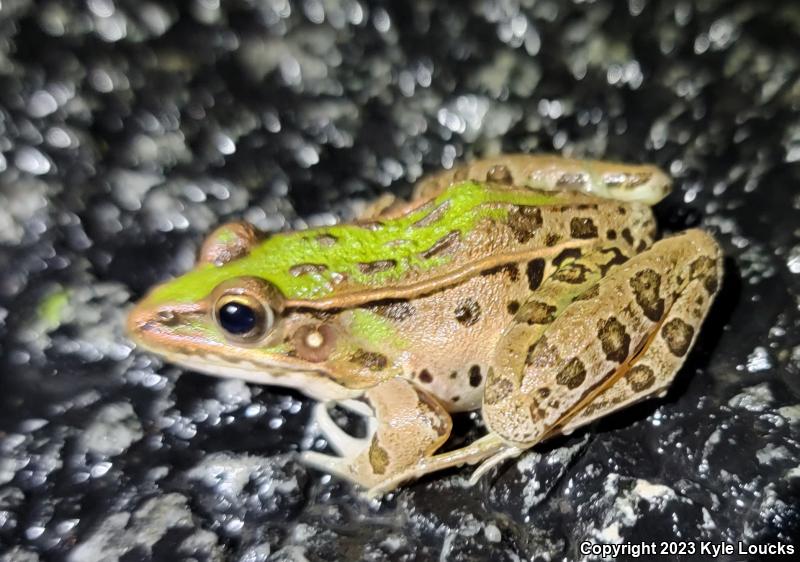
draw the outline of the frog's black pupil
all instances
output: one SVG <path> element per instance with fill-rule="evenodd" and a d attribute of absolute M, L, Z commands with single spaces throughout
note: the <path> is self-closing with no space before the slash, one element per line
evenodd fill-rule
<path fill-rule="evenodd" d="M 256 314 L 252 308 L 241 303 L 233 302 L 229 302 L 222 306 L 219 312 L 219 320 L 223 329 L 232 334 L 239 335 L 245 334 L 253 330 L 256 324 Z"/>

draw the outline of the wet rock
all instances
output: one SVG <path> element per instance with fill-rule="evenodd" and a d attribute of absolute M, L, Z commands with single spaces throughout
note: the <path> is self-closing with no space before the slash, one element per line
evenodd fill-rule
<path fill-rule="evenodd" d="M 580 542 L 678 540 L 798 542 L 800 396 L 800 194 L 799 59 L 800 26 L 792 0 L 764 3 L 743 0 L 694 2 L 431 1 L 392 3 L 357 0 L 230 2 L 46 1 L 11 0 L 0 4 L 0 502 L 0 543 L 10 548 L 3 560 L 366 560 L 581 559 Z M 715 234 L 726 254 L 725 277 L 717 303 L 667 397 L 631 407 L 566 437 L 551 440 L 492 470 L 474 487 L 465 486 L 471 467 L 423 478 L 379 502 L 366 500 L 349 484 L 297 464 L 295 451 L 327 446 L 307 425 L 313 402 L 292 391 L 197 375 L 133 350 L 122 329 L 128 305 L 154 284 L 191 268 L 204 235 L 221 222 L 243 218 L 270 232 L 332 223 L 352 217 L 365 202 L 386 191 L 405 197 L 418 177 L 469 157 L 505 152 L 546 152 L 658 164 L 675 178 L 674 192 L 654 209 L 664 234 L 699 225 Z M 472 440 L 483 431 L 476 417 L 463 416 L 454 443 Z"/>

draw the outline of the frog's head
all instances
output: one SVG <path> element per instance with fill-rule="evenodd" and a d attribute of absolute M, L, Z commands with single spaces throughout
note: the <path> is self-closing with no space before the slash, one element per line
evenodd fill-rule
<path fill-rule="evenodd" d="M 197 266 L 186 274 L 156 287 L 132 309 L 128 318 L 128 331 L 139 346 L 164 357 L 171 362 L 205 373 L 239 378 L 254 382 L 302 388 L 304 393 L 326 399 L 346 397 L 354 393 L 350 389 L 370 385 L 376 374 L 368 362 L 354 368 L 351 358 L 358 347 L 351 339 L 351 327 L 341 315 L 308 308 L 289 306 L 285 296 L 270 279 L 269 270 L 247 261 L 260 241 L 252 227 L 237 223 L 219 227 L 203 244 Z"/>

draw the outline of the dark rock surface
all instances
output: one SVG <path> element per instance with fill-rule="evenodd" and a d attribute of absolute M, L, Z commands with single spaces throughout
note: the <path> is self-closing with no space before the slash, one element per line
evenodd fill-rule
<path fill-rule="evenodd" d="M 385 2 L 355 0 L 142 2 L 137 0 L 44 1 L 5 0 L 0 11 L 0 541 L 4 561 L 261 560 L 574 560 L 581 542 L 699 540 L 757 543 L 795 542 L 800 525 L 800 165 L 800 15 L 795 2 L 708 0 L 696 2 L 516 0 Z M 419 176 L 466 156 L 502 151 L 544 151 L 660 164 L 676 178 L 676 191 L 656 209 L 665 232 L 701 225 L 718 235 L 728 257 L 723 291 L 688 363 L 666 398 L 633 407 L 572 436 L 539 446 L 469 489 L 461 487 L 468 470 L 451 471 L 411 485 L 381 503 L 362 500 L 350 486 L 297 464 L 294 451 L 325 444 L 305 429 L 312 402 L 292 392 L 189 374 L 133 350 L 121 331 L 127 305 L 154 283 L 190 268 L 203 234 L 222 220 L 243 217 L 264 229 L 298 228 L 351 217 L 360 203 L 388 188 L 404 195 Z M 479 431 L 465 418 L 458 436 L 466 439 Z"/>

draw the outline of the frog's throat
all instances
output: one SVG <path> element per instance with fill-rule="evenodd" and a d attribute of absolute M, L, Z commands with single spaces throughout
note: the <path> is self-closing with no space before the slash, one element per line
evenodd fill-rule
<path fill-rule="evenodd" d="M 312 398 L 319 400 L 343 400 L 360 396 L 364 391 L 349 389 L 337 383 L 328 372 L 303 369 L 292 363 L 270 362 L 266 365 L 244 359 L 233 362 L 227 357 L 211 353 L 200 353 L 186 354 L 162 349 L 157 352 L 171 363 L 179 365 L 189 370 L 216 377 L 233 378 L 260 385 L 269 385 L 295 389 Z"/>

